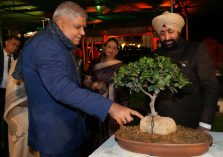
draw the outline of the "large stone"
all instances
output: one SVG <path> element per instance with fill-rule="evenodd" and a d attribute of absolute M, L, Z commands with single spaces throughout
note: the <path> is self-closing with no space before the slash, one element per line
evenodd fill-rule
<path fill-rule="evenodd" d="M 168 117 L 154 116 L 153 119 L 154 121 L 152 125 L 152 116 L 145 116 L 140 122 L 140 131 L 149 133 L 153 133 L 157 134 L 166 135 L 174 132 L 178 129 L 177 128 L 175 121 L 172 118 Z M 153 127 L 153 131 L 152 129 Z"/>

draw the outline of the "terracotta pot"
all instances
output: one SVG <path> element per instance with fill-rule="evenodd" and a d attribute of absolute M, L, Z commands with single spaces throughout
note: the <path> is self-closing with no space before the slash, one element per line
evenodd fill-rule
<path fill-rule="evenodd" d="M 170 157 L 180 157 L 197 156 L 201 155 L 207 152 L 209 148 L 210 145 L 212 144 L 213 140 L 212 136 L 207 133 L 210 138 L 209 137 L 210 140 L 205 143 L 182 144 L 174 144 L 154 143 L 142 142 L 134 141 L 122 138 L 119 131 L 118 130 L 115 134 L 115 137 L 119 145 L 124 149 L 134 152 L 144 154 L 155 156 Z"/>

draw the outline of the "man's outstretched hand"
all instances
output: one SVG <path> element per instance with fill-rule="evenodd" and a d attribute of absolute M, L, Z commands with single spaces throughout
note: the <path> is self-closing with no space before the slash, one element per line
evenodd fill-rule
<path fill-rule="evenodd" d="M 138 112 L 127 107 L 120 105 L 116 103 L 113 103 L 109 110 L 109 113 L 112 118 L 116 120 L 119 125 L 123 125 L 132 121 L 133 119 L 132 115 L 139 117 L 141 119 L 144 117 Z"/>

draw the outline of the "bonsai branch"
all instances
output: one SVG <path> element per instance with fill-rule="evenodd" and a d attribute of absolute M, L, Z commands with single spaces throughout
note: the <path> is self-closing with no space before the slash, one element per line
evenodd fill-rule
<path fill-rule="evenodd" d="M 139 89 L 148 96 L 149 96 L 151 100 L 149 105 L 150 105 L 151 113 L 154 117 L 155 116 L 159 114 L 155 111 L 155 102 L 156 98 L 158 95 L 158 93 L 151 94 L 147 92 L 141 87 L 139 85 Z"/>
<path fill-rule="evenodd" d="M 152 99 L 153 96 L 149 93 L 144 90 L 141 86 L 138 86 L 138 87 L 141 91 Z"/>

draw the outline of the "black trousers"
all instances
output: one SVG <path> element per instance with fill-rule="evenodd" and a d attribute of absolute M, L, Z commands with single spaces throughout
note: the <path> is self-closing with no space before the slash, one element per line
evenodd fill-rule
<path fill-rule="evenodd" d="M 0 151 L 1 157 L 8 157 L 9 152 L 8 147 L 8 128 L 7 124 L 4 119 L 3 117 L 4 113 L 5 103 L 5 90 L 4 88 L 0 88 Z"/>
<path fill-rule="evenodd" d="M 5 95 L 6 89 L 4 88 L 0 88 L 0 115 L 2 117 L 0 117 L 2 121 L 3 117 L 5 104 Z"/>

